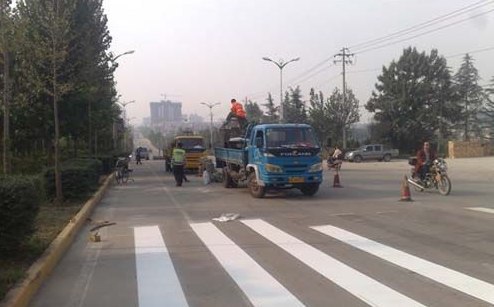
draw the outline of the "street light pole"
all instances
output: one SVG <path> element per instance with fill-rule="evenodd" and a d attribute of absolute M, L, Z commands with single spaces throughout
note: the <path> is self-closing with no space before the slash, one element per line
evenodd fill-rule
<path fill-rule="evenodd" d="M 282 122 L 284 118 L 283 96 L 283 68 L 288 64 L 292 62 L 299 61 L 301 57 L 298 57 L 286 62 L 285 63 L 283 59 L 281 59 L 277 62 L 267 57 L 263 57 L 262 59 L 273 63 L 280 69 L 280 117 Z"/>
<path fill-rule="evenodd" d="M 115 151 L 117 148 L 117 132 L 115 119 L 113 119 L 113 127 L 112 131 L 113 137 L 113 147 Z M 111 58 L 111 62 L 116 62 L 117 59 L 123 56 L 128 55 L 135 53 L 135 50 L 131 50 L 127 51 L 118 55 L 112 59 Z M 89 105 L 89 129 L 87 130 L 92 130 L 90 129 L 91 124 L 90 115 L 91 110 L 90 109 L 90 102 Z"/>
<path fill-rule="evenodd" d="M 214 152 L 214 142 L 213 125 L 213 114 L 212 109 L 216 106 L 220 105 L 220 103 L 206 103 L 202 102 L 201 104 L 207 106 L 210 110 L 210 142 L 212 151 Z"/>
<path fill-rule="evenodd" d="M 135 100 L 131 100 L 133 101 L 122 102 L 118 102 L 124 109 L 125 112 L 123 120 L 124 122 L 124 150 L 128 149 L 127 148 L 127 132 L 125 126 L 129 124 L 128 123 L 129 119 L 128 119 L 126 110 L 126 106 L 130 104 L 135 103 Z M 116 140 L 115 138 L 114 140 Z"/>
<path fill-rule="evenodd" d="M 132 50 L 125 52 L 116 56 L 116 57 L 112 59 L 112 61 L 116 61 L 118 58 L 123 56 L 128 55 L 135 53 L 135 50 Z"/>

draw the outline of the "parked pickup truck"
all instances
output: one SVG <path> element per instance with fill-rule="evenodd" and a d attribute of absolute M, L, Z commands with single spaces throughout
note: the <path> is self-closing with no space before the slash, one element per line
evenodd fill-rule
<path fill-rule="evenodd" d="M 383 145 L 379 144 L 373 144 L 369 145 L 365 145 L 355 150 L 345 153 L 345 159 L 351 162 L 356 162 L 358 163 L 364 160 L 375 160 L 389 162 L 394 157 L 398 156 L 399 152 L 397 149 L 386 149 Z"/>
<path fill-rule="evenodd" d="M 304 124 L 264 124 L 260 125 L 249 125 L 244 137 L 225 140 L 224 147 L 215 148 L 215 154 L 217 166 L 223 168 L 223 184 L 225 188 L 237 188 L 240 182 L 246 181 L 251 194 L 254 198 L 262 198 L 268 190 L 298 188 L 304 195 L 311 196 L 317 193 L 319 186 L 323 180 L 321 159 L 318 155 L 320 151 L 320 146 L 311 127 Z"/>

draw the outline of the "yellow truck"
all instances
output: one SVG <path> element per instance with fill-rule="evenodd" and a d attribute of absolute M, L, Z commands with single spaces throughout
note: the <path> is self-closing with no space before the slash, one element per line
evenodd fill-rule
<path fill-rule="evenodd" d="M 182 135 L 178 136 L 175 136 L 170 148 L 166 149 L 164 153 L 165 159 L 165 168 L 168 173 L 173 169 L 171 163 L 173 150 L 179 142 L 182 144 L 182 148 L 186 151 L 186 159 L 185 170 L 198 170 L 200 163 L 200 159 L 206 155 L 206 149 L 204 145 L 204 139 L 202 136 L 192 135 Z"/>

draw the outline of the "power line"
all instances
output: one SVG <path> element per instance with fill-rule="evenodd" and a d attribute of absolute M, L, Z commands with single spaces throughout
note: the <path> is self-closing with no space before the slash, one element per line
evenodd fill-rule
<path fill-rule="evenodd" d="M 375 68 L 373 69 L 358 70 L 352 71 L 348 71 L 347 74 L 354 74 L 363 73 L 379 71 L 383 68 Z"/>
<path fill-rule="evenodd" d="M 486 3 L 484 3 L 488 0 L 484 0 L 477 2 L 440 16 L 435 18 L 415 25 L 389 34 L 384 36 L 351 46 L 348 48 L 354 49 L 358 49 L 367 48 L 373 45 L 379 44 L 389 40 L 391 40 L 434 25 L 461 15 L 493 3 L 494 1 L 490 1 Z"/>
<path fill-rule="evenodd" d="M 302 73 L 293 78 L 289 79 L 287 82 L 287 84 L 291 84 L 295 83 L 297 79 L 304 78 L 308 74 L 326 63 L 330 61 L 333 57 L 332 56 L 320 62 Z M 331 65 L 326 68 L 328 68 L 333 64 L 329 64 Z"/>
<path fill-rule="evenodd" d="M 330 68 L 333 66 L 334 66 L 334 64 L 330 64 L 329 66 L 324 67 L 321 69 L 317 71 L 312 74 L 307 76 L 304 78 L 297 81 L 293 81 L 287 84 L 291 85 L 300 84 L 312 78 Z M 295 80 L 297 79 L 292 79 Z"/>
<path fill-rule="evenodd" d="M 459 53 L 446 56 L 445 58 L 451 58 L 455 57 L 462 56 L 468 53 L 469 54 L 474 54 L 483 52 L 487 51 L 494 50 L 494 47 L 489 47 L 487 48 L 481 49 Z"/>
<path fill-rule="evenodd" d="M 312 88 L 317 89 L 318 89 L 324 85 L 327 85 L 329 82 L 338 78 L 341 76 L 341 73 L 339 73 L 333 76 L 328 79 L 327 78 L 324 82 L 317 85 Z"/>
<path fill-rule="evenodd" d="M 472 16 L 468 18 L 462 19 L 445 25 L 425 32 L 402 39 L 385 44 L 374 47 L 373 47 L 356 52 L 357 54 L 361 54 L 380 49 L 393 45 L 412 39 L 438 31 L 458 24 L 478 17 L 494 12 L 494 8 L 493 10 L 486 11 Z"/>

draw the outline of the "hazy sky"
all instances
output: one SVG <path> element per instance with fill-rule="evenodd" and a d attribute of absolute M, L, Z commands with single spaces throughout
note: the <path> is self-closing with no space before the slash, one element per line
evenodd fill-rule
<path fill-rule="evenodd" d="M 116 54 L 135 49 L 135 54 L 120 58 L 117 72 L 118 90 L 124 101 L 136 100 L 136 104 L 128 106 L 129 117 L 136 117 L 133 123 L 139 123 L 142 117 L 149 116 L 149 102 L 161 99 L 161 94 L 167 94 L 169 99 L 183 101 L 183 114 L 196 113 L 205 117 L 209 110 L 199 102 L 222 102 L 214 113 L 216 118 L 225 117 L 230 106 L 229 100 L 233 97 L 244 100 L 246 96 L 261 103 L 267 98 L 267 91 L 271 91 L 277 104 L 279 100 L 279 69 L 260 58 L 266 56 L 276 60 L 301 57 L 300 61 L 287 65 L 284 74 L 284 87 L 298 85 L 289 81 L 335 53 L 344 46 L 351 46 L 401 30 L 480 1 L 478 0 L 240 0 L 143 0 L 139 1 L 119 0 L 105 0 L 104 4 L 113 38 L 112 50 Z M 362 72 L 357 71 L 376 69 L 399 57 L 404 47 L 412 45 L 421 50 L 436 48 L 446 56 L 485 48 L 494 47 L 494 12 L 448 28 L 385 48 L 357 55 L 353 66 L 347 67 L 349 72 L 347 82 L 357 95 L 362 105 L 366 103 L 380 71 Z M 341 86 L 341 66 L 332 66 L 316 76 L 300 83 L 306 100 L 311 86 L 328 95 L 335 86 Z M 484 84 L 494 76 L 494 50 L 473 54 Z M 486 6 L 415 33 L 419 33 L 494 9 L 493 0 Z M 448 58 L 448 63 L 455 72 L 462 57 Z M 363 121 L 370 117 L 363 111 Z"/>

